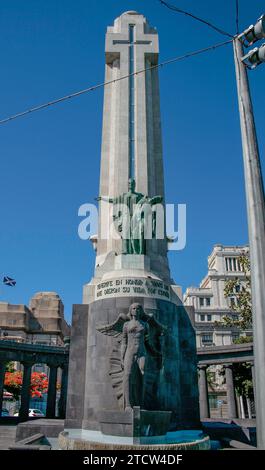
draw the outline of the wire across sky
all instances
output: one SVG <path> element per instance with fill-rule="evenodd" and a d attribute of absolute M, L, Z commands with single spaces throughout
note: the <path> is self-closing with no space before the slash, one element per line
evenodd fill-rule
<path fill-rule="evenodd" d="M 216 49 L 229 44 L 233 41 L 231 39 L 224 42 L 218 43 L 205 48 L 199 49 L 164 61 L 147 68 L 128 74 L 116 79 L 109 81 L 100 83 L 56 99 L 31 108 L 29 108 L 24 111 L 17 113 L 6 118 L 0 120 L 0 124 L 4 124 L 19 118 L 55 105 L 60 103 L 90 92 L 94 91 L 98 89 L 119 81 L 127 79 L 132 76 L 144 73 L 150 70 L 160 68 L 167 65 L 196 56 L 197 55 Z"/>

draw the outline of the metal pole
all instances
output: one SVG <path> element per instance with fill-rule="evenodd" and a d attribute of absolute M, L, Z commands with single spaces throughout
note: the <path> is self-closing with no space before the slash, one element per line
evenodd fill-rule
<path fill-rule="evenodd" d="M 254 351 L 256 394 L 256 403 L 257 445 L 259 449 L 265 449 L 265 408 L 264 404 L 265 382 L 265 268 L 265 213 L 264 192 L 257 139 L 248 79 L 247 70 L 245 65 L 240 61 L 244 54 L 242 45 L 238 38 L 233 39 L 237 85 L 242 140 L 246 196 L 251 268 L 252 309 L 253 323 Z"/>

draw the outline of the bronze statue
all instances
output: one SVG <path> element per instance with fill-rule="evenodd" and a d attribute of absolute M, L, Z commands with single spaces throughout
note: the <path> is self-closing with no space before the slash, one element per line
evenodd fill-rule
<path fill-rule="evenodd" d="M 151 217 L 151 230 L 149 230 L 149 236 L 151 239 L 155 232 L 155 217 L 151 207 L 163 201 L 162 195 L 151 198 L 146 195 L 135 191 L 135 179 L 129 179 L 128 186 L 128 192 L 114 198 L 109 198 L 101 196 L 96 199 L 101 200 L 114 204 L 114 212 L 113 219 L 115 223 L 116 230 L 121 234 L 122 240 L 122 254 L 146 254 L 146 239 L 145 235 L 147 230 L 146 224 L 149 223 L 148 217 Z"/>
<path fill-rule="evenodd" d="M 142 381 L 142 376 L 144 375 L 144 371 L 146 355 L 145 338 L 148 334 L 149 330 L 148 323 L 146 323 L 141 319 L 142 307 L 136 303 L 130 306 L 129 315 L 130 320 L 126 322 L 123 327 L 121 347 L 121 360 L 123 371 L 123 390 L 124 406 L 125 410 L 130 409 L 132 406 L 133 396 L 140 406 L 143 397 L 141 395 L 143 390 Z"/>
<path fill-rule="evenodd" d="M 99 332 L 118 338 L 118 346 L 115 344 L 110 360 L 110 374 L 113 386 L 116 391 L 118 400 L 120 401 L 122 409 L 128 410 L 135 406 L 141 406 L 143 402 L 143 395 L 144 389 L 143 378 L 145 370 L 145 365 L 148 354 L 158 359 L 161 368 L 162 364 L 162 344 L 161 337 L 164 335 L 166 328 L 162 325 L 152 316 L 147 315 L 140 304 L 134 303 L 130 306 L 128 314 L 120 314 L 114 323 L 96 328 Z"/>
<path fill-rule="evenodd" d="M 138 254 L 146 254 L 146 239 L 151 239 L 155 236 L 156 230 L 156 214 L 153 210 L 153 206 L 157 204 L 162 202 L 162 196 L 156 196 L 152 198 L 146 197 L 148 196 L 143 196 L 135 206 L 131 220 L 131 242 L 133 253 Z"/>

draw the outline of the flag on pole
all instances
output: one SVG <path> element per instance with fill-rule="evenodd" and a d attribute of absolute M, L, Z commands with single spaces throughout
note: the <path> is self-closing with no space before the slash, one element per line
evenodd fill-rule
<path fill-rule="evenodd" d="M 8 286 L 13 286 L 13 288 L 16 284 L 16 281 L 13 279 L 7 276 L 4 276 L 3 281 L 4 284 Z"/>

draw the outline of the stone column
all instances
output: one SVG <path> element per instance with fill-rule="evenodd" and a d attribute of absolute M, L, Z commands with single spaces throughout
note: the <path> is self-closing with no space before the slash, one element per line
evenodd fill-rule
<path fill-rule="evenodd" d="M 208 395 L 208 388 L 206 371 L 207 369 L 207 365 L 200 365 L 198 366 L 199 372 L 199 394 L 200 416 L 201 421 L 205 418 L 209 418 L 210 416 L 209 402 Z"/>
<path fill-rule="evenodd" d="M 255 393 L 255 369 L 254 362 L 251 362 L 251 373 L 252 377 L 253 389 L 254 395 Z"/>
<path fill-rule="evenodd" d="M 20 421 L 27 421 L 29 412 L 30 396 L 31 373 L 31 369 L 33 364 L 28 362 L 22 362 L 23 368 L 23 378 L 21 394 L 21 404 L 19 412 L 19 417 Z"/>
<path fill-rule="evenodd" d="M 255 412 L 256 414 L 256 393 L 255 376 L 255 369 L 254 362 L 255 361 L 251 362 L 251 373 L 252 377 L 253 391 L 254 398 Z"/>
<path fill-rule="evenodd" d="M 6 367 L 6 363 L 2 362 L 0 364 L 0 416 L 1 418 L 2 410 L 3 394 L 4 386 L 4 382 Z"/>
<path fill-rule="evenodd" d="M 63 419 L 65 418 L 66 410 L 67 389 L 68 381 L 68 363 L 62 366 L 62 372 L 61 385 L 61 389 L 59 403 L 59 416 L 62 420 Z"/>
<path fill-rule="evenodd" d="M 233 374 L 232 364 L 226 364 L 224 365 L 225 369 L 226 385 L 227 392 L 228 412 L 228 417 L 231 418 L 236 418 L 237 416 L 236 402 L 234 385 Z"/>
<path fill-rule="evenodd" d="M 49 365 L 50 370 L 49 373 L 48 395 L 47 399 L 46 418 L 55 418 L 56 406 L 56 391 L 57 371 L 57 365 Z"/>
<path fill-rule="evenodd" d="M 254 362 L 251 362 L 251 370 L 252 380 L 253 388 L 254 400 L 255 398 L 255 369 Z"/>

